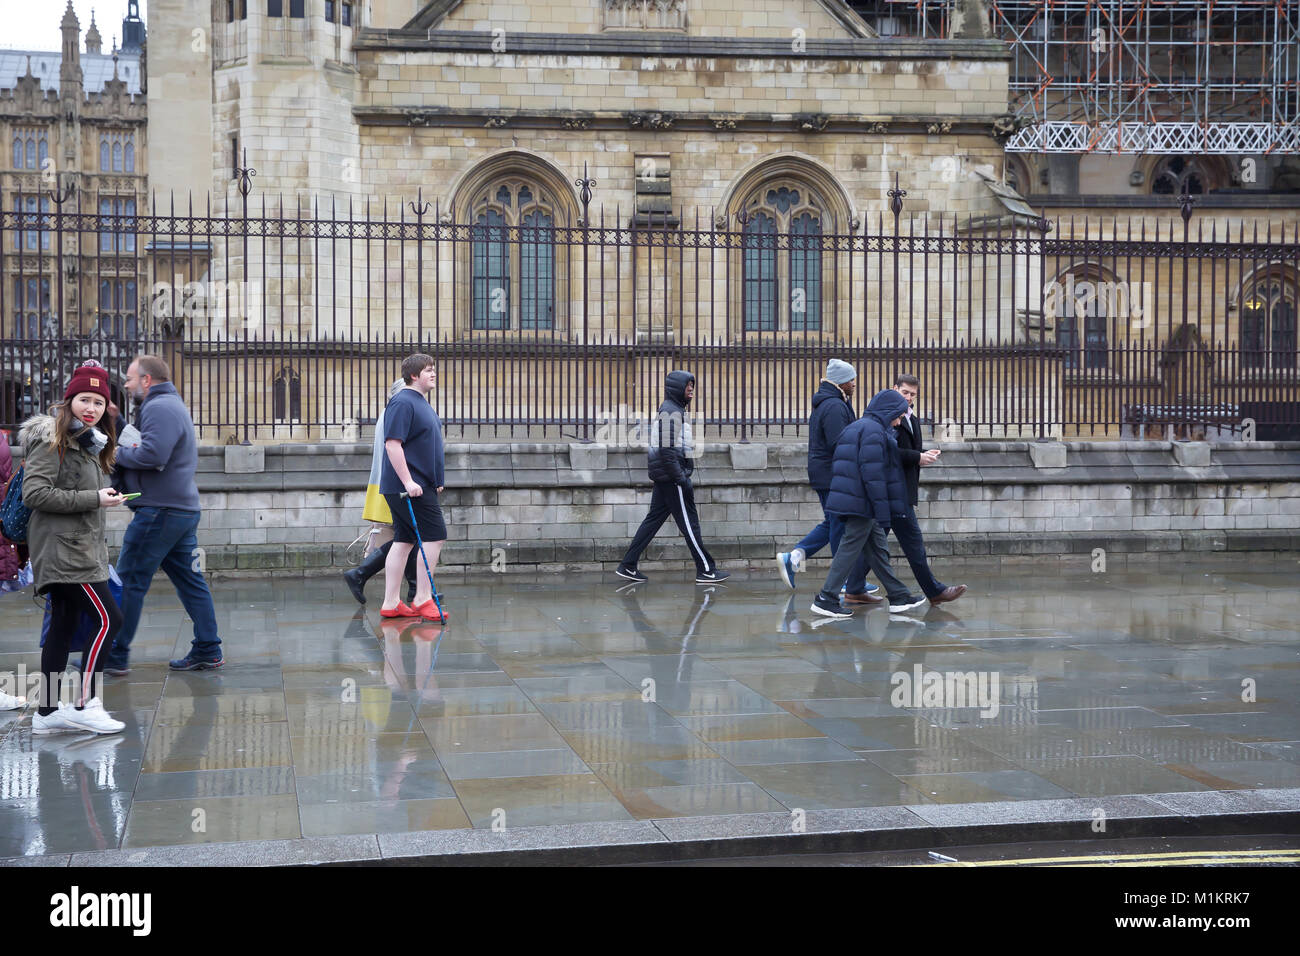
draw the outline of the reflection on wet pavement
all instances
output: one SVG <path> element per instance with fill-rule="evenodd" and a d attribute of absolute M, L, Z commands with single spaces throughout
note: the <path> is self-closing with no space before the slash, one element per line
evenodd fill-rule
<path fill-rule="evenodd" d="M 164 663 L 189 645 L 183 613 L 164 587 L 150 594 L 129 677 L 108 680 L 104 705 L 128 726 L 116 737 L 32 737 L 29 711 L 0 714 L 0 857 L 135 847 L 344 834 L 611 821 L 686 816 L 1300 786 L 1300 610 L 1292 559 L 1226 559 L 1211 571 L 1130 568 L 1117 574 L 1009 572 L 963 575 L 971 590 L 959 603 L 892 616 L 876 607 L 845 621 L 813 620 L 808 592 L 794 597 L 766 572 L 739 573 L 723 587 L 693 587 L 686 574 L 661 573 L 645 586 L 576 576 L 498 577 L 446 585 L 453 625 L 380 621 L 374 603 L 363 612 L 333 579 L 227 582 L 215 588 L 228 665 L 218 672 L 175 674 Z M 0 602 L 0 677 L 38 669 L 38 609 L 19 595 Z M 938 697 L 899 696 L 900 677 L 937 673 L 996 677 L 995 700 L 955 697 L 939 683 Z"/>

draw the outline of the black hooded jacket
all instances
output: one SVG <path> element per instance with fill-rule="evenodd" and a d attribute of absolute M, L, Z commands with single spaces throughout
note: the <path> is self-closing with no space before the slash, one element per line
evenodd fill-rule
<path fill-rule="evenodd" d="M 691 456 L 691 431 L 687 416 L 689 401 L 685 394 L 686 386 L 696 380 L 694 374 L 676 369 L 668 374 L 665 381 L 665 397 L 651 426 L 648 450 L 648 474 L 651 481 L 684 484 L 688 482 L 693 471 L 693 460 Z"/>
<path fill-rule="evenodd" d="M 832 477 L 832 460 L 839 435 L 855 418 L 852 407 L 839 386 L 824 379 L 812 400 L 813 410 L 809 419 L 808 473 L 811 486 L 814 490 L 829 491 Z"/>

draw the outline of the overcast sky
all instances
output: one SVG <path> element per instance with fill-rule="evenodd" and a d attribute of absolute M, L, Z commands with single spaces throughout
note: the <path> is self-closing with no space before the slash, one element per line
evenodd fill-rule
<path fill-rule="evenodd" d="M 0 47 L 58 52 L 61 48 L 60 25 L 68 0 L 0 0 Z M 127 0 L 73 0 L 73 6 L 79 19 L 84 52 L 84 34 L 90 23 L 92 8 L 103 43 L 102 49 L 106 54 L 111 49 L 114 36 L 121 45 L 121 26 L 127 10 Z M 148 23 L 147 0 L 139 0 L 140 17 Z"/>

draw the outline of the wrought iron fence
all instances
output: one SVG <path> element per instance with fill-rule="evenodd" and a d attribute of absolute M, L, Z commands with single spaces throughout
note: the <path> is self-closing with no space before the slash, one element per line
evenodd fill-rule
<path fill-rule="evenodd" d="M 922 379 L 919 411 L 952 437 L 1137 436 L 1300 438 L 1296 327 L 1300 227 L 1193 220 L 1189 199 L 1179 220 L 1052 222 L 1024 214 L 984 219 L 905 214 L 902 190 L 891 191 L 891 209 L 861 222 L 841 222 L 795 191 L 769 192 L 766 203 L 724 216 L 712 211 L 643 214 L 592 207 L 586 180 L 571 204 L 516 183 L 477 207 L 448 214 L 428 203 L 249 201 L 247 176 L 232 209 L 82 207 L 68 190 L 0 210 L 0 429 L 55 401 L 74 364 L 91 357 L 107 364 L 118 390 L 130 358 L 145 351 L 164 355 L 205 441 L 313 441 L 358 438 L 380 410 L 403 355 L 425 350 L 435 357 L 441 382 L 432 399 L 453 435 L 597 438 L 601 430 L 653 412 L 668 370 L 688 367 L 700 378 L 696 409 L 708 439 L 798 436 L 828 358 L 856 364 L 862 394 L 887 386 L 904 370 Z"/>

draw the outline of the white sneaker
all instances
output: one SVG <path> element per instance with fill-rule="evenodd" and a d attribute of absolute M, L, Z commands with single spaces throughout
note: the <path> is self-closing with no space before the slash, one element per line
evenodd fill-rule
<path fill-rule="evenodd" d="M 32 720 L 33 734 L 38 735 L 62 733 L 85 733 L 84 729 L 67 719 L 67 713 L 75 711 L 71 705 L 64 703 L 59 703 L 57 710 L 47 715 L 34 714 Z"/>
<path fill-rule="evenodd" d="M 910 595 L 897 603 L 891 602 L 889 609 L 891 615 L 899 614 L 920 606 L 925 603 L 927 599 L 922 596 Z"/>
<path fill-rule="evenodd" d="M 26 706 L 28 700 L 24 697 L 15 697 L 0 691 L 0 711 L 4 711 L 20 709 Z"/>
<path fill-rule="evenodd" d="M 122 731 L 126 725 L 122 722 L 111 718 L 104 709 L 101 701 L 98 697 L 89 699 L 81 711 L 69 706 L 63 717 L 79 729 L 100 734 L 116 733 Z"/>

